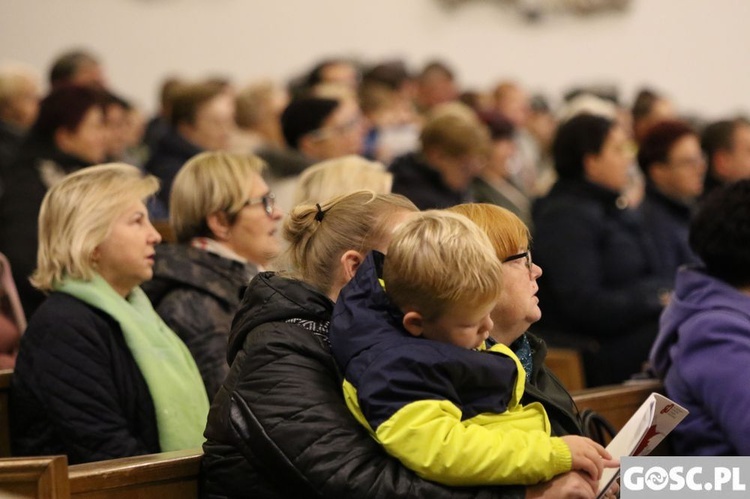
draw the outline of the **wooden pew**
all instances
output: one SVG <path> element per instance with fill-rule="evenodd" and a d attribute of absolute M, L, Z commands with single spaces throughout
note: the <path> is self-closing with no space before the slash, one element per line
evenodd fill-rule
<path fill-rule="evenodd" d="M 10 369 L 6 370 L 0 370 L 0 458 L 11 456 L 10 445 L 9 414 L 9 398 L 10 386 L 13 370 Z"/>
<path fill-rule="evenodd" d="M 562 383 L 568 391 L 582 390 L 586 387 L 582 360 L 579 351 L 573 349 L 550 347 L 544 362 L 546 365 Z"/>
<path fill-rule="evenodd" d="M 198 480 L 202 450 L 196 449 L 141 456 L 75 465 L 69 466 L 69 480 L 71 497 L 77 499 L 123 499 L 127 498 L 148 499 L 190 499 L 198 497 Z"/>
<path fill-rule="evenodd" d="M 49 457 L 6 458 L 0 459 L 0 497 L 18 499 L 70 499 L 70 491 L 68 479 L 67 456 L 51 456 Z"/>
<path fill-rule="evenodd" d="M 580 411 L 589 408 L 594 410 L 611 422 L 615 429 L 619 431 L 645 400 L 649 397 L 652 392 L 663 393 L 663 386 L 660 380 L 644 380 L 629 382 L 619 385 L 613 385 L 576 391 L 572 393 L 573 399 Z"/>

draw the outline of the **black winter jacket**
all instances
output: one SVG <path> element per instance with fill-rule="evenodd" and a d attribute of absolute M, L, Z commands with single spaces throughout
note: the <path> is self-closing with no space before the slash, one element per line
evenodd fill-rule
<path fill-rule="evenodd" d="M 473 489 L 447 488 L 421 479 L 385 452 L 354 419 L 344 403 L 339 375 L 327 344 L 327 324 L 331 316 L 333 304 L 327 297 L 303 283 L 265 272 L 256 276 L 249 286 L 232 327 L 228 357 L 231 364 L 230 373 L 214 400 L 209 414 L 203 463 L 202 496 L 212 498 L 417 498 L 523 498 L 525 489 L 518 487 Z"/>
<path fill-rule="evenodd" d="M 618 194 L 585 181 L 560 179 L 545 198 L 538 200 L 534 208 L 534 260 L 545 270 L 539 281 L 540 304 L 545 312 L 539 326 L 569 335 L 597 339 L 595 357 L 603 362 L 595 369 L 587 369 L 587 381 L 591 384 L 616 383 L 639 371 L 641 362 L 646 360 L 650 346 L 656 335 L 658 318 L 662 308 L 660 293 L 670 288 L 671 281 L 659 274 L 659 260 L 652 241 L 646 232 L 639 212 L 619 205 Z"/>
<path fill-rule="evenodd" d="M 660 192 L 655 186 L 647 183 L 645 196 L 641 208 L 645 225 L 654 243 L 660 261 L 659 272 L 672 283 L 676 277 L 677 269 L 681 266 L 687 264 L 700 264 L 699 260 L 689 246 L 689 228 L 693 207 L 678 200 L 669 197 Z"/>
<path fill-rule="evenodd" d="M 154 407 L 147 385 L 126 343 L 118 323 L 108 315 L 67 294 L 53 292 L 33 316 L 23 337 L 12 380 L 10 399 L 11 438 L 13 454 L 18 456 L 66 454 L 73 464 L 160 452 Z"/>
<path fill-rule="evenodd" d="M 214 396 L 229 370 L 226 359 L 227 345 L 232 321 L 240 303 L 240 294 L 258 270 L 254 267 L 199 249 L 184 245 L 164 244 L 156 247 L 156 257 L 153 280 L 143 283 L 142 288 L 151 301 L 156 311 L 164 321 L 183 341 L 191 352 L 200 372 L 210 401 Z"/>
<path fill-rule="evenodd" d="M 392 192 L 403 195 L 412 201 L 420 210 L 448 208 L 463 203 L 472 201 L 471 194 L 468 189 L 462 192 L 453 190 L 445 184 L 440 173 L 429 165 L 419 153 L 408 153 L 394 159 L 389 169 L 393 176 Z"/>

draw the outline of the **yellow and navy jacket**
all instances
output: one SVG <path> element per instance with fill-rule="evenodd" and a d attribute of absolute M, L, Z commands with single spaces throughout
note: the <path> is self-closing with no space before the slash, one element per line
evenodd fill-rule
<path fill-rule="evenodd" d="M 411 336 L 402 326 L 403 314 L 391 303 L 379 281 L 384 255 L 373 251 L 366 259 L 353 279 L 341 292 L 335 305 L 329 335 L 333 354 L 344 375 L 343 387 L 347 404 L 354 415 L 389 452 L 422 477 L 448 485 L 513 484 L 528 485 L 544 481 L 571 469 L 571 456 L 567 445 L 559 438 L 550 436 L 550 423 L 543 406 L 537 402 L 524 406 L 520 404 L 525 380 L 523 368 L 514 353 L 504 345 L 494 345 L 485 352 L 468 350 L 448 344 Z"/>

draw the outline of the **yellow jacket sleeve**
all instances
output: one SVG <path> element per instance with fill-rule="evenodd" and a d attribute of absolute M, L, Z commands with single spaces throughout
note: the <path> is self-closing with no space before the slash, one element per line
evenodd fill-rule
<path fill-rule="evenodd" d="M 531 405 L 502 415 L 484 414 L 462 422 L 460 410 L 449 401 L 423 400 L 407 405 L 378 427 L 375 435 L 387 451 L 424 478 L 448 485 L 463 486 L 490 484 L 510 484 L 529 485 L 545 481 L 572 468 L 571 454 L 566 444 L 559 438 L 549 436 L 549 423 L 542 408 Z M 546 428 L 542 430 L 540 416 L 546 421 Z"/>

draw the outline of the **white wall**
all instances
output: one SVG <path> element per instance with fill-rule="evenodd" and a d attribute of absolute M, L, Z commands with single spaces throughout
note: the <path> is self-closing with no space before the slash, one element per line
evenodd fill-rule
<path fill-rule="evenodd" d="M 121 0 L 0 0 L 0 61 L 14 60 L 28 62 L 45 74 L 52 59 L 63 50 L 75 46 L 91 47 L 104 61 L 113 87 L 150 110 L 155 106 L 157 87 L 163 76 L 173 73 L 190 78 L 221 73 L 243 82 L 266 76 L 284 80 L 306 69 L 318 58 L 331 55 L 354 55 L 368 62 L 387 57 L 402 57 L 416 69 L 434 55 L 452 63 L 462 84 L 486 88 L 501 78 L 510 77 L 556 98 L 573 83 L 618 82 L 624 98 L 629 101 L 640 84 L 650 84 L 667 92 L 684 112 L 699 113 L 709 118 L 741 111 L 750 112 L 750 66 L 747 54 L 750 47 L 750 2 L 743 0 L 632 0 L 631 8 L 623 14 L 603 14 L 592 16 L 554 15 L 537 24 L 526 24 L 514 8 L 499 0 L 472 0 L 450 9 L 439 0 Z"/>

